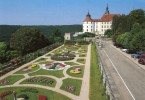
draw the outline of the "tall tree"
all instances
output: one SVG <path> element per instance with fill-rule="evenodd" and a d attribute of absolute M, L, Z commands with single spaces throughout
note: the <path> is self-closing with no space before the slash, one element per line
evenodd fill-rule
<path fill-rule="evenodd" d="M 22 29 L 18 29 L 15 33 L 13 33 L 10 39 L 10 47 L 17 50 L 21 55 L 25 55 L 26 54 L 34 51 L 41 48 L 45 47 L 45 46 L 50 44 L 49 40 L 45 38 L 45 37 L 38 29 L 32 28 L 20 28 Z"/>

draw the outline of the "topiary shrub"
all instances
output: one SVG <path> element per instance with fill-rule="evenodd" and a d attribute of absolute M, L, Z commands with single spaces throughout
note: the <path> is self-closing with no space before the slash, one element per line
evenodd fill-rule
<path fill-rule="evenodd" d="M 16 97 L 18 98 L 24 98 L 26 100 L 30 99 L 29 98 L 26 94 L 20 94 L 20 95 Z"/>

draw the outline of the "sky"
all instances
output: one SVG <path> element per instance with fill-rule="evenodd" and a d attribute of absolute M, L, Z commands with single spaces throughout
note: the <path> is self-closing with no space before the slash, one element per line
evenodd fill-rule
<path fill-rule="evenodd" d="M 82 24 L 83 20 L 85 19 L 86 15 L 88 12 L 89 11 L 93 19 L 99 18 L 104 14 L 107 3 L 109 7 L 110 13 L 115 14 L 129 14 L 130 11 L 136 9 L 144 9 L 145 11 L 145 0 L 0 0 L 0 25 L 67 25 L 78 24 Z"/>

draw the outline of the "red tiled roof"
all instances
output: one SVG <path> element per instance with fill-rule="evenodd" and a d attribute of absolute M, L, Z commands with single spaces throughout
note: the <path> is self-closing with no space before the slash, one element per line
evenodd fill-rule
<path fill-rule="evenodd" d="M 120 16 L 120 14 L 105 14 L 100 18 L 102 19 L 93 19 L 93 21 L 98 22 L 108 22 L 114 19 L 112 18 L 115 16 Z"/>
<path fill-rule="evenodd" d="M 87 18 L 83 21 L 86 22 L 93 22 L 93 20 L 89 17 L 85 17 Z"/>

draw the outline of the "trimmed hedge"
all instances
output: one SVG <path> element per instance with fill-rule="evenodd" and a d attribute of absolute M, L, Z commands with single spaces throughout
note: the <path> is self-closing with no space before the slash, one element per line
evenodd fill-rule
<path fill-rule="evenodd" d="M 2 65 L 0 65 L 0 76 L 1 76 L 11 71 L 12 70 L 13 70 L 19 67 L 24 64 L 29 62 L 37 58 L 38 57 L 43 55 L 56 48 L 62 45 L 62 43 L 57 43 L 53 44 L 44 48 L 38 50 L 32 53 L 26 55 L 22 57 L 19 57 L 14 59 L 9 62 Z"/>

